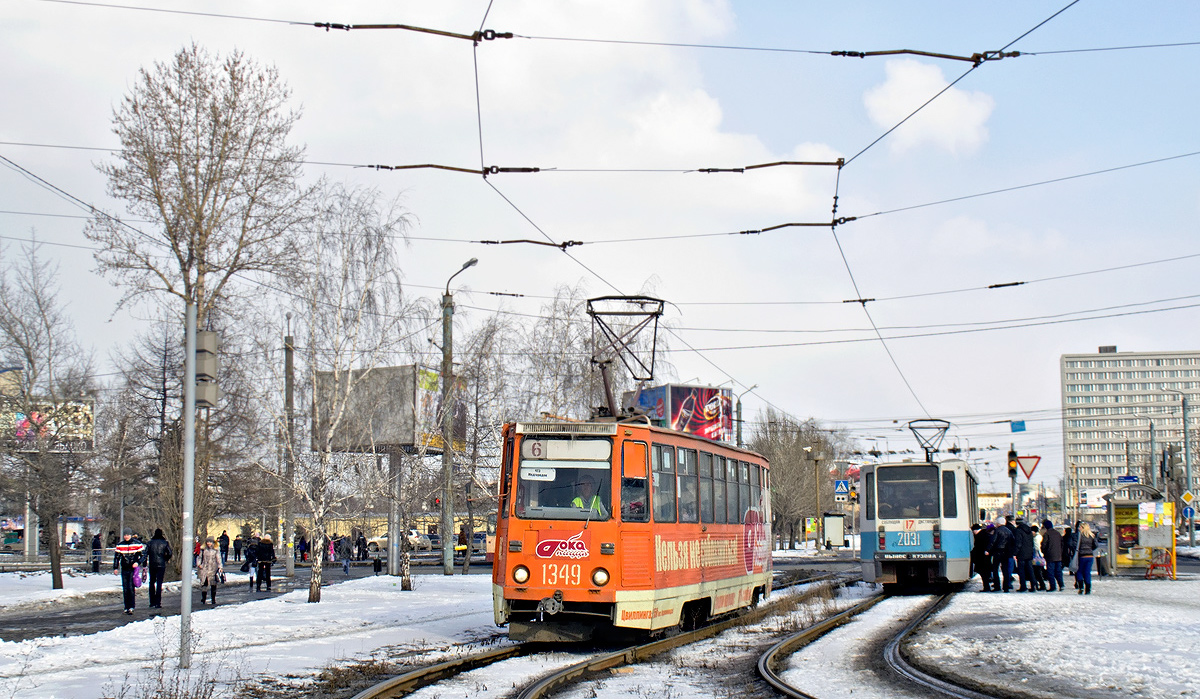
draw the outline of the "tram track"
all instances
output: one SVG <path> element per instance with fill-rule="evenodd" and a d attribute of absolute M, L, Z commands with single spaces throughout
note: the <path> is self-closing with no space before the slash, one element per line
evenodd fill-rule
<path fill-rule="evenodd" d="M 882 659 L 884 665 L 908 684 L 911 689 L 923 696 L 949 697 L 953 699 L 1002 699 L 1006 696 L 987 693 L 951 682 L 917 667 L 911 663 L 904 651 L 905 640 L 930 617 L 945 606 L 952 599 L 953 593 L 939 595 L 931 604 L 919 611 L 883 645 Z M 882 595 L 862 601 L 853 607 L 822 622 L 780 641 L 761 656 L 758 665 L 758 673 L 774 690 L 787 697 L 798 699 L 820 699 L 791 685 L 780 676 L 779 670 L 785 658 L 870 609 L 888 596 Z"/>
<path fill-rule="evenodd" d="M 606 653 L 602 652 L 547 674 L 511 695 L 520 699 L 541 699 L 583 678 L 622 666 L 640 663 L 666 652 L 715 636 L 729 629 L 754 623 L 785 608 L 794 601 L 790 596 L 764 603 L 757 608 L 719 620 L 694 630 L 684 631 L 672 636 Z M 498 648 L 414 670 L 381 682 L 355 695 L 352 699 L 394 699 L 465 673 L 510 660 L 550 652 L 561 652 L 563 648 L 542 643 L 524 643 Z M 836 587 L 860 581 L 861 575 L 829 574 L 787 582 L 774 589 L 779 590 L 802 584 L 830 582 Z"/>

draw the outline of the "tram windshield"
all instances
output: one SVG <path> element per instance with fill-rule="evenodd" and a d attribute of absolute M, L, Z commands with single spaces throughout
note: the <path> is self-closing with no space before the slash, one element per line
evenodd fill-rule
<path fill-rule="evenodd" d="M 883 466 L 876 469 L 879 519 L 934 518 L 939 517 L 938 484 L 938 466 L 920 463 L 919 465 Z"/>
<path fill-rule="evenodd" d="M 520 464 L 517 474 L 516 516 L 526 519 L 608 520 L 611 513 L 611 465 L 612 443 L 607 439 L 577 439 L 527 439 L 522 442 Z"/>

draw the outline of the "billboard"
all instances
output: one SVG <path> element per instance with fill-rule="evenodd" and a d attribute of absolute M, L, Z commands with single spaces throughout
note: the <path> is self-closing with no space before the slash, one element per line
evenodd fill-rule
<path fill-rule="evenodd" d="M 628 392 L 623 396 L 626 406 L 644 412 L 654 424 L 693 434 L 717 441 L 733 441 L 733 425 L 732 394 L 730 389 L 703 386 L 665 385 L 642 390 L 640 393 Z"/>
<path fill-rule="evenodd" d="M 89 452 L 94 449 L 94 402 L 90 400 L 78 400 L 55 403 L 49 400 L 34 400 L 31 406 L 21 401 L 0 399 L 0 448 L 21 452 L 35 452 L 44 449 L 53 453 L 68 453 Z"/>
<path fill-rule="evenodd" d="M 334 418 L 332 410 L 341 410 L 341 417 L 333 434 L 331 448 L 337 452 L 370 452 L 396 448 L 428 448 L 433 454 L 442 451 L 442 441 L 439 429 L 441 410 L 441 384 L 439 371 L 417 365 L 406 365 L 340 372 L 318 372 L 316 378 L 317 399 L 313 407 L 312 448 L 317 451 Z M 454 411 L 455 449 L 465 445 L 466 407 L 460 398 L 456 403 Z M 458 397 L 464 395 L 460 379 Z"/>

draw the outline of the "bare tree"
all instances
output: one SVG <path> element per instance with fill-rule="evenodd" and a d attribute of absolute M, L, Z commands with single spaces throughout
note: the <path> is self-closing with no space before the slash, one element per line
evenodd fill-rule
<path fill-rule="evenodd" d="M 71 511 L 73 496 L 91 452 L 94 426 L 91 397 L 92 364 L 90 356 L 82 352 L 74 337 L 74 329 L 58 298 L 57 267 L 39 257 L 37 244 L 22 246 L 21 254 L 14 256 L 0 255 L 5 263 L 0 269 L 0 365 L 19 368 L 17 390 L 1 395 L 3 412 L 24 417 L 14 420 L 14 433 L 4 436 L 3 447 L 25 481 L 29 503 L 39 519 L 45 523 L 54 590 L 62 588 L 60 536 L 56 522 Z M 37 536 L 37 531 L 27 521 L 26 536 Z"/>
<path fill-rule="evenodd" d="M 220 300 L 234 294 L 233 277 L 244 272 L 277 273 L 290 267 L 289 229 L 303 220 L 304 203 L 310 192 L 298 187 L 303 149 L 287 142 L 300 113 L 287 108 L 290 92 L 274 68 L 260 66 L 236 50 L 222 60 L 194 44 L 179 51 L 172 60 L 140 71 L 137 83 L 113 114 L 113 129 L 122 144 L 115 163 L 99 165 L 112 196 L 125 202 L 128 213 L 154 223 L 147 232 L 109 216 L 96 215 L 85 234 L 102 248 L 95 254 L 101 270 L 127 289 L 125 300 L 165 292 L 197 306 L 198 327 L 206 327 L 207 314 Z"/>
<path fill-rule="evenodd" d="M 768 408 L 762 412 L 749 442 L 750 448 L 766 456 L 771 463 L 771 491 L 772 529 L 782 539 L 786 531 L 789 548 L 794 548 L 798 527 L 803 540 L 802 522 L 806 516 L 820 517 L 818 502 L 833 503 L 833 483 L 827 476 L 822 478 L 819 469 L 825 469 L 832 463 L 843 448 L 844 436 L 821 427 L 819 423 L 812 419 L 802 421 L 772 408 Z"/>

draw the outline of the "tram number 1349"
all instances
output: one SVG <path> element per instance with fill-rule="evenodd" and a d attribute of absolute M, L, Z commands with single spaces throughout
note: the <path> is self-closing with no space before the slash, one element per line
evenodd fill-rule
<path fill-rule="evenodd" d="M 899 532 L 897 535 L 897 546 L 920 546 L 920 537 L 918 532 Z"/>
<path fill-rule="evenodd" d="M 543 584 L 548 585 L 579 585 L 581 578 L 581 566 L 578 564 L 551 564 L 543 564 L 542 569 Z"/>

